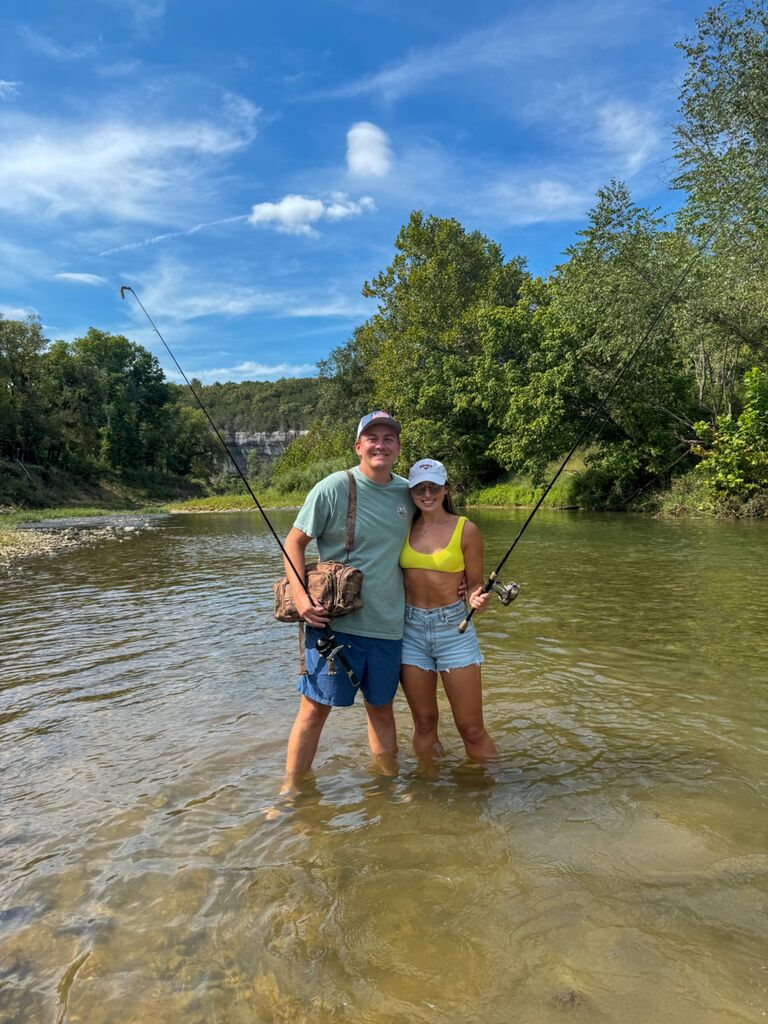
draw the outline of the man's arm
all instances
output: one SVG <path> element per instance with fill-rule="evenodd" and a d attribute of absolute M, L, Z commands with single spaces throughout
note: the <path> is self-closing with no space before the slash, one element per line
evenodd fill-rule
<path fill-rule="evenodd" d="M 310 599 L 301 583 L 296 581 L 295 574 L 288 561 L 284 559 L 286 575 L 291 586 L 291 592 L 298 612 L 305 622 L 312 626 L 323 628 L 328 624 L 329 618 L 328 613 Z M 312 538 L 293 526 L 284 542 L 284 548 L 291 562 L 303 580 L 305 573 L 305 551 Z"/>

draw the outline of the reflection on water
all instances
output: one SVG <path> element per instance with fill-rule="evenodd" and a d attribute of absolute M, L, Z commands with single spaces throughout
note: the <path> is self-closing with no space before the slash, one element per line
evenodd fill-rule
<path fill-rule="evenodd" d="M 494 608 L 478 624 L 484 649 L 488 724 L 502 755 L 489 769 L 467 763 L 448 713 L 442 727 L 446 753 L 432 774 L 422 770 L 408 750 L 408 708 L 399 696 L 400 771 L 393 777 L 377 774 L 367 752 L 362 709 L 333 712 L 314 771 L 290 799 L 277 801 L 285 741 L 295 710 L 295 630 L 271 621 L 271 582 L 280 572 L 271 539 L 255 515 L 177 517 L 150 534 L 41 562 L 5 584 L 0 599 L 0 764 L 3 780 L 0 841 L 0 1022 L 229 1022 L 562 1021 L 716 1024 L 763 1021 L 768 1010 L 768 896 L 766 630 L 768 611 L 768 529 L 765 524 L 654 522 L 636 517 L 540 515 L 509 566 L 523 591 L 511 609 Z M 520 516 L 487 511 L 476 516 L 487 536 L 489 565 L 502 554 Z M 287 531 L 292 516 L 280 512 L 277 527 Z"/>

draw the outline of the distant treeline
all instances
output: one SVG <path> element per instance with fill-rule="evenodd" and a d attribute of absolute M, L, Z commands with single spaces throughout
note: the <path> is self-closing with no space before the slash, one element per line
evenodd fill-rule
<path fill-rule="evenodd" d="M 37 318 L 17 321 L 0 318 L 0 457 L 64 470 L 87 478 L 104 470 L 117 471 L 155 470 L 180 476 L 209 478 L 217 474 L 222 462 L 222 452 L 187 388 L 167 381 L 154 355 L 126 338 L 91 328 L 86 335 L 71 342 L 47 341 Z M 267 431 L 306 427 L 311 417 L 317 382 L 311 379 L 204 386 L 195 380 L 194 384 L 220 430 Z"/>
<path fill-rule="evenodd" d="M 195 381 L 194 385 L 215 423 L 230 431 L 261 432 L 305 430 L 316 416 L 319 386 L 317 378 L 299 378 L 295 379 L 282 379 L 275 382 L 255 381 L 216 383 L 209 385 L 202 385 Z M 183 388 L 182 400 L 194 403 L 192 396 Z"/>

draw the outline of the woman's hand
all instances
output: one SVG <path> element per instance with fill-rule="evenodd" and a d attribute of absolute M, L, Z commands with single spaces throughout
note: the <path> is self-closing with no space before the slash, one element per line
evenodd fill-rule
<path fill-rule="evenodd" d="M 469 598 L 469 604 L 474 610 L 475 614 L 481 614 L 486 608 L 490 597 L 490 593 L 484 593 L 482 585 L 473 591 Z"/>

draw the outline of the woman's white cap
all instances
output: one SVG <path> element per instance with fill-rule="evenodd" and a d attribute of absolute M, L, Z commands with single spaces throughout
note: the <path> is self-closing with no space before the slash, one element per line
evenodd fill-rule
<path fill-rule="evenodd" d="M 429 459 L 421 459 L 412 466 L 409 472 L 408 483 L 410 489 L 422 482 L 431 482 L 440 485 L 445 485 L 448 479 L 447 472 L 443 464 L 438 461 Z"/>

